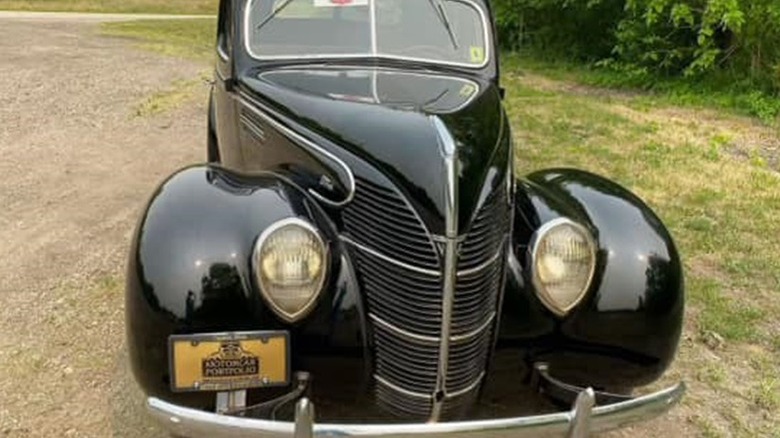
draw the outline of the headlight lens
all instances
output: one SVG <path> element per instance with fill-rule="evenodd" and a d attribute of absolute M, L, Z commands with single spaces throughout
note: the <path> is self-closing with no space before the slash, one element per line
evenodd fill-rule
<path fill-rule="evenodd" d="M 546 224 L 535 234 L 530 248 L 532 280 L 540 299 L 551 311 L 560 316 L 565 315 L 580 303 L 589 289 L 594 275 L 596 262 L 596 246 L 593 236 L 586 228 L 568 219 L 557 219 Z"/>
<path fill-rule="evenodd" d="M 307 222 L 299 219 L 286 219 L 273 225 L 260 236 L 254 250 L 254 268 L 257 282 L 266 301 L 279 316 L 289 322 L 295 322 L 306 316 L 313 308 L 324 285 L 328 254 L 324 243 L 316 229 Z"/>

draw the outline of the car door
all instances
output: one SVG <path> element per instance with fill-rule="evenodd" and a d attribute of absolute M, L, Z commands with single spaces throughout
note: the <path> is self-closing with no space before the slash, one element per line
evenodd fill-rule
<path fill-rule="evenodd" d="M 234 95 L 235 73 L 235 58 L 234 47 L 237 36 L 236 27 L 237 17 L 236 0 L 220 0 L 217 31 L 215 73 L 215 80 L 212 92 L 210 115 L 212 128 L 217 139 L 221 164 L 227 167 L 240 168 L 243 161 L 239 144 L 236 108 L 236 100 Z"/>

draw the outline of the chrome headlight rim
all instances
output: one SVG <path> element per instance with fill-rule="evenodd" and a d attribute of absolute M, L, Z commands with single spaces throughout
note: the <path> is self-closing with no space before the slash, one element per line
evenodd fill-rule
<path fill-rule="evenodd" d="M 317 227 L 307 220 L 297 217 L 290 217 L 275 222 L 260 234 L 253 248 L 251 265 L 255 282 L 263 300 L 277 316 L 287 323 L 296 323 L 307 317 L 314 309 L 323 293 L 327 277 L 330 260 L 329 248 Z M 278 231 L 289 226 L 297 226 L 312 234 L 322 251 L 322 272 L 316 285 L 316 291 L 308 302 L 297 312 L 291 313 L 281 308 L 264 285 L 264 281 L 262 277 L 261 259 L 263 249 L 269 238 Z"/>
<path fill-rule="evenodd" d="M 597 262 L 597 245 L 595 237 L 585 226 L 569 218 L 563 217 L 551 220 L 542 225 L 532 236 L 529 246 L 529 267 L 532 284 L 537 296 L 547 309 L 559 317 L 564 317 L 580 305 L 587 296 L 593 284 L 595 278 Z M 561 226 L 569 226 L 585 237 L 591 261 L 589 272 L 577 299 L 566 307 L 561 307 L 542 282 L 538 270 L 537 262 L 539 255 L 540 245 L 548 234 Z"/>

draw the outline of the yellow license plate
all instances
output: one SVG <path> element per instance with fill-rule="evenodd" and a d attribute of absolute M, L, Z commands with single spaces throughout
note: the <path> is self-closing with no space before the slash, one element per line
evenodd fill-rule
<path fill-rule="evenodd" d="M 243 332 L 236 333 L 185 335 L 171 336 L 169 340 L 172 391 L 178 392 L 211 391 L 231 391 L 263 387 L 286 386 L 290 382 L 289 336 L 288 332 Z"/>

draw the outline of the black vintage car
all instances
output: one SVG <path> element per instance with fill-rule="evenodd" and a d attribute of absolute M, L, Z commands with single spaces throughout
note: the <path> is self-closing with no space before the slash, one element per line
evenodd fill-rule
<path fill-rule="evenodd" d="M 485 0 L 222 0 L 219 13 L 215 80 L 209 109 L 208 163 L 183 169 L 166 180 L 153 195 L 138 224 L 129 259 L 126 300 L 129 355 L 136 378 L 148 397 L 148 410 L 175 436 L 230 437 L 390 436 L 581 436 L 651 418 L 671 408 L 683 397 L 684 385 L 633 398 L 634 390 L 658 379 L 673 360 L 681 332 L 684 309 L 683 273 L 678 251 L 661 221 L 640 199 L 610 180 L 577 169 L 550 169 L 516 177 L 512 136 L 504 109 L 490 3 Z M 530 388 L 567 407 L 560 411 L 499 419 L 483 407 L 493 387 L 512 392 Z"/>

